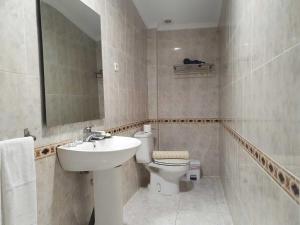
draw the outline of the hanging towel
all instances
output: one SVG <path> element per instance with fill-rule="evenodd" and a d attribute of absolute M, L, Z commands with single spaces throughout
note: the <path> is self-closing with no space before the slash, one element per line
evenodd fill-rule
<path fill-rule="evenodd" d="M 36 176 L 34 158 L 34 141 L 30 136 L 25 138 L 21 138 L 10 140 L 0 142 L 1 168 L 1 180 L 2 204 L 1 209 L 2 225 L 37 225 L 37 205 L 36 182 Z"/>
<path fill-rule="evenodd" d="M 187 151 L 153 151 L 153 159 L 189 159 L 189 152 Z"/>

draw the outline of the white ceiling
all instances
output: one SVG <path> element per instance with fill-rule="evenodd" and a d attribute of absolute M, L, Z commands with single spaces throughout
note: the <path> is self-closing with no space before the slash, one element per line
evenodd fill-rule
<path fill-rule="evenodd" d="M 196 28 L 213 27 L 217 27 L 219 23 L 220 13 L 221 15 L 222 1 L 224 0 L 133 0 L 139 12 L 145 23 L 148 28 L 157 28 L 160 30 L 168 30 L 181 29 Z M 164 24 L 164 19 L 172 19 L 172 24 Z"/>

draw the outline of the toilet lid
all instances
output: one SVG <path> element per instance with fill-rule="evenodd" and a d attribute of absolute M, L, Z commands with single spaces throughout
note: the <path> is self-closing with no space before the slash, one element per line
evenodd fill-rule
<path fill-rule="evenodd" d="M 185 165 L 189 164 L 189 160 L 183 159 L 155 159 L 154 162 L 156 164 L 170 166 L 187 166 Z"/>

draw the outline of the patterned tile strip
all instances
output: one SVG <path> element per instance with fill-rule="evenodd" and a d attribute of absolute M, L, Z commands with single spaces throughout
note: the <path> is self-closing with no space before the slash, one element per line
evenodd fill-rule
<path fill-rule="evenodd" d="M 300 204 L 300 180 L 272 159 L 261 150 L 256 147 L 244 138 L 238 134 L 235 130 L 231 128 L 222 120 L 222 124 L 224 128 L 243 148 L 256 162 L 280 187 L 298 204 Z"/>
<path fill-rule="evenodd" d="M 167 119 L 162 118 L 160 119 L 150 119 L 149 118 L 148 123 L 181 123 L 187 124 L 192 123 L 198 123 L 202 124 L 209 123 L 218 123 L 219 121 L 219 119 L 213 118 L 185 118 Z"/>
<path fill-rule="evenodd" d="M 105 130 L 107 132 L 112 134 L 113 135 L 119 134 L 127 131 L 133 129 L 141 127 L 146 123 L 148 122 L 148 120 L 144 120 L 144 121 L 135 122 L 135 123 L 128 124 L 118 127 Z"/>
<path fill-rule="evenodd" d="M 125 125 L 118 127 L 105 130 L 113 135 L 116 135 L 128 131 L 132 129 L 141 128 L 144 124 L 149 123 L 172 124 L 172 123 L 183 124 L 198 124 L 217 123 L 221 122 L 224 128 L 244 149 L 271 178 L 298 204 L 300 204 L 300 180 L 285 169 L 263 152 L 237 133 L 234 129 L 225 124 L 231 120 L 223 120 L 208 118 L 197 118 L 177 118 L 175 119 L 151 119 L 137 122 Z M 71 140 L 67 140 L 61 142 L 41 147 L 35 148 L 35 159 L 39 160 L 49 156 L 55 155 L 57 147 L 65 144 L 70 143 Z"/>
<path fill-rule="evenodd" d="M 56 154 L 56 150 L 59 146 L 70 143 L 72 141 L 70 140 L 65 140 L 67 141 L 58 142 L 60 143 L 51 144 L 44 146 L 35 148 L 35 159 L 38 160 L 51 156 L 55 155 Z M 116 135 L 127 131 L 133 129 L 141 127 L 147 122 L 149 121 L 147 120 L 143 121 L 142 121 L 129 124 L 118 127 L 105 130 L 107 132 L 111 133 L 112 135 Z"/>
<path fill-rule="evenodd" d="M 191 119 L 185 118 L 183 119 L 153 119 L 136 122 L 124 125 L 119 127 L 107 129 L 105 131 L 110 133 L 113 135 L 122 134 L 120 133 L 126 132 L 132 129 L 141 128 L 144 124 L 149 123 L 202 123 L 200 124 L 209 123 L 217 123 L 220 121 L 217 119 L 197 119 L 193 118 Z M 38 160 L 42 159 L 49 156 L 55 155 L 57 147 L 71 142 L 71 140 L 67 140 L 58 143 L 52 144 L 48 144 L 50 145 L 35 148 L 35 159 Z"/>
<path fill-rule="evenodd" d="M 54 155 L 56 154 L 56 150 L 59 146 L 67 144 L 71 142 L 70 140 L 66 140 L 58 143 L 48 145 L 35 148 L 35 160 L 39 160 L 49 156 Z"/>

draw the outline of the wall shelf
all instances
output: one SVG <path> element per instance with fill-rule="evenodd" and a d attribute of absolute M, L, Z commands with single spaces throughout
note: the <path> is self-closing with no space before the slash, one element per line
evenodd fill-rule
<path fill-rule="evenodd" d="M 174 74 L 175 74 L 177 78 L 196 77 L 205 77 L 212 76 L 214 71 L 215 71 L 215 65 L 213 64 L 206 63 L 204 64 L 190 64 L 174 65 Z"/>

